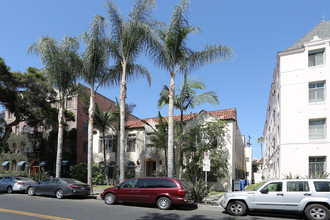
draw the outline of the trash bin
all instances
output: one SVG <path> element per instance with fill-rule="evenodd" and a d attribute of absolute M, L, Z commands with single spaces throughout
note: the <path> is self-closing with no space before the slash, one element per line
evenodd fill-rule
<path fill-rule="evenodd" d="M 240 180 L 240 184 L 241 190 L 244 190 L 245 184 L 245 180 Z"/>

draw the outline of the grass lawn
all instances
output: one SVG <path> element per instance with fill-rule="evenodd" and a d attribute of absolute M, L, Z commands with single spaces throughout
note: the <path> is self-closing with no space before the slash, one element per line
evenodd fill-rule
<path fill-rule="evenodd" d="M 113 187 L 113 185 L 93 185 L 93 189 L 99 189 L 103 190 L 110 187 Z"/>
<path fill-rule="evenodd" d="M 218 191 L 210 191 L 208 195 L 210 196 L 217 195 L 221 193 L 225 193 L 224 192 Z"/>

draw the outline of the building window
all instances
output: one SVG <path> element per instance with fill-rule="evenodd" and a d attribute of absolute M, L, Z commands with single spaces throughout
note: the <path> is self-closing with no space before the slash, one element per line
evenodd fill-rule
<path fill-rule="evenodd" d="M 10 112 L 8 112 L 8 119 L 13 119 L 14 118 L 14 114 Z"/>
<path fill-rule="evenodd" d="M 128 163 L 127 161 L 125 172 L 125 176 L 127 179 L 131 178 L 135 178 L 135 168 L 136 166 L 134 162 L 130 161 Z"/>
<path fill-rule="evenodd" d="M 106 152 L 108 153 L 112 152 L 116 152 L 117 146 L 117 136 L 108 136 L 106 137 L 105 138 L 105 142 Z M 102 152 L 103 152 L 104 143 L 104 139 L 102 138 L 99 143 L 99 153 Z"/>
<path fill-rule="evenodd" d="M 320 49 L 322 50 L 309 51 L 308 56 L 308 66 L 311 67 L 321 65 L 325 64 L 324 63 L 324 49 Z"/>
<path fill-rule="evenodd" d="M 326 157 L 309 157 L 309 175 L 312 176 L 318 176 L 324 173 L 326 170 L 325 163 L 326 165 Z"/>
<path fill-rule="evenodd" d="M 68 98 L 66 101 L 66 109 L 72 109 L 72 98 Z"/>
<path fill-rule="evenodd" d="M 136 139 L 136 135 L 134 134 L 129 134 L 127 140 L 127 152 L 135 152 Z"/>
<path fill-rule="evenodd" d="M 30 127 L 28 125 L 24 125 L 23 128 L 23 133 L 29 133 L 30 131 Z"/>
<path fill-rule="evenodd" d="M 249 162 L 250 160 L 250 158 L 248 157 L 246 157 L 246 162 Z"/>
<path fill-rule="evenodd" d="M 88 133 L 88 121 L 84 121 L 83 129 L 84 133 Z"/>
<path fill-rule="evenodd" d="M 325 131 L 325 119 L 315 119 L 317 120 L 312 119 L 314 120 L 309 120 L 309 140 L 318 140 L 325 139 L 326 134 Z"/>
<path fill-rule="evenodd" d="M 86 141 L 85 143 L 84 141 L 83 146 L 83 153 L 87 153 L 87 146 L 88 146 Z"/>
<path fill-rule="evenodd" d="M 325 82 L 312 82 L 314 83 L 309 83 L 309 102 L 320 102 L 325 100 Z"/>

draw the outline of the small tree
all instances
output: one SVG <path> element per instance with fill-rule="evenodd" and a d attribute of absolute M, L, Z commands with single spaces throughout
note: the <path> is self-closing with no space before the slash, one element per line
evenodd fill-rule
<path fill-rule="evenodd" d="M 252 172 L 254 173 L 259 171 L 259 166 L 260 164 L 256 161 L 258 160 L 253 160 L 252 163 Z"/>
<path fill-rule="evenodd" d="M 209 152 L 211 163 L 211 169 L 208 175 L 218 178 L 224 178 L 228 173 L 228 151 L 225 146 L 225 143 L 228 138 L 228 132 L 227 125 L 224 121 L 217 119 L 213 120 L 201 125 L 197 125 L 186 130 L 185 131 L 182 138 L 184 143 L 182 149 L 186 158 L 186 162 L 184 166 L 183 177 L 188 180 L 193 184 L 198 184 L 200 179 L 204 179 L 203 164 L 203 158 L 204 152 Z M 196 197 L 202 198 L 201 191 L 195 191 Z M 197 189 L 199 187 L 193 187 Z"/>

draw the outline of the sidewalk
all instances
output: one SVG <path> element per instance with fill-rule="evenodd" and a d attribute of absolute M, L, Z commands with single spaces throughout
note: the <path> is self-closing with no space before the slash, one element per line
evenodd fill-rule
<path fill-rule="evenodd" d="M 201 205 L 214 206 L 216 206 L 214 207 L 220 206 L 220 202 L 222 198 L 223 194 L 224 193 L 219 193 L 221 194 L 209 196 L 204 198 L 202 203 L 201 204 Z M 95 196 L 96 198 L 97 199 L 101 199 L 99 195 L 101 194 L 103 190 L 97 189 L 93 189 L 93 193 L 91 195 Z"/>

